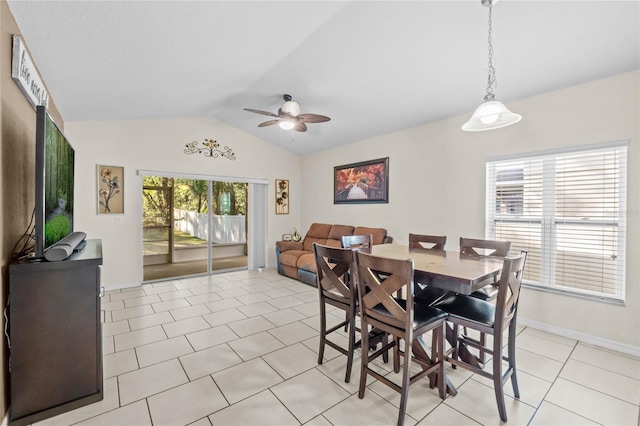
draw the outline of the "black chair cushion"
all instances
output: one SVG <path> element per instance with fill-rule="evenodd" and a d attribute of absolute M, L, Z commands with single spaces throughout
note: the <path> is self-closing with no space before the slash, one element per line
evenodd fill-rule
<path fill-rule="evenodd" d="M 495 314 L 495 305 L 480 299 L 463 295 L 457 294 L 447 298 L 441 302 L 435 304 L 434 307 L 446 312 L 451 316 L 463 318 L 489 327 L 493 327 Z"/>
<path fill-rule="evenodd" d="M 419 284 L 415 291 L 414 300 L 416 303 L 429 306 L 451 293 L 450 291 L 431 286 L 423 286 Z"/>
<path fill-rule="evenodd" d="M 414 303 L 414 317 L 413 328 L 416 329 L 422 327 L 439 320 L 447 318 L 447 313 L 437 308 Z M 389 312 L 384 305 L 380 303 L 373 308 L 373 310 L 385 315 L 390 315 Z M 396 302 L 404 309 L 406 309 L 406 300 L 395 298 Z"/>
<path fill-rule="evenodd" d="M 491 301 L 496 299 L 498 294 L 498 286 L 493 285 L 489 285 L 471 293 L 470 296 L 476 298 L 487 301 Z"/>

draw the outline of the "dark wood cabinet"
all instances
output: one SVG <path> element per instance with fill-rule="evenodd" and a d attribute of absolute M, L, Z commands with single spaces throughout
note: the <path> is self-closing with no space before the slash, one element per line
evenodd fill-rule
<path fill-rule="evenodd" d="M 82 252 L 72 254 L 68 259 L 60 262 L 18 263 L 9 266 L 10 403 L 9 419 L 12 425 L 28 424 L 101 400 L 103 396 L 101 316 L 100 307 L 100 266 L 102 262 L 101 240 L 88 240 Z"/>

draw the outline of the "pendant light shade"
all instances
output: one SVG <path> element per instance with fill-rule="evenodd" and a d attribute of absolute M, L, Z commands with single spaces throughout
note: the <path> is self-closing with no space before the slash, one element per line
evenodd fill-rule
<path fill-rule="evenodd" d="M 495 100 L 493 95 L 485 97 L 484 102 L 476 108 L 472 116 L 467 122 L 462 125 L 462 130 L 472 132 L 496 129 L 514 124 L 520 121 L 522 117 L 521 115 L 511 112 L 505 105 L 500 102 Z"/>
<path fill-rule="evenodd" d="M 482 4 L 489 8 L 489 24 L 488 49 L 489 53 L 488 58 L 488 74 L 486 94 L 483 103 L 477 107 L 472 116 L 467 122 L 462 125 L 461 130 L 472 132 L 496 129 L 508 126 L 516 123 L 520 121 L 522 116 L 512 112 L 503 104 L 495 99 L 494 90 L 496 83 L 495 68 L 493 64 L 492 23 L 492 5 L 498 0 L 481 0 Z"/>

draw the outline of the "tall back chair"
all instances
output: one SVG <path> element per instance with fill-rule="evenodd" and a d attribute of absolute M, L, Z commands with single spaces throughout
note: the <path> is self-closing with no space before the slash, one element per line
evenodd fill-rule
<path fill-rule="evenodd" d="M 460 252 L 467 255 L 478 256 L 507 257 L 509 254 L 511 242 L 507 241 L 489 240 L 476 239 L 461 237 L 460 240 Z"/>
<path fill-rule="evenodd" d="M 417 274 L 415 277 L 415 302 L 422 304 L 431 305 L 441 300 L 450 293 L 446 290 L 428 285 L 428 279 Z M 410 250 L 430 251 L 436 251 L 443 252 L 447 238 L 446 236 L 438 236 L 409 233 L 409 246 Z"/>
<path fill-rule="evenodd" d="M 357 291 L 354 281 L 349 279 L 349 272 L 354 260 L 352 249 L 344 249 L 325 246 L 314 243 L 313 248 L 317 271 L 317 285 L 319 292 L 320 314 L 320 339 L 318 355 L 318 365 L 323 363 L 325 344 L 348 356 L 345 382 L 349 382 L 352 368 L 353 355 L 356 345 L 355 336 L 356 326 L 355 322 L 357 311 Z M 345 311 L 345 321 L 327 329 L 326 305 L 328 304 Z M 344 348 L 326 337 L 344 326 L 348 333 L 348 347 Z"/>
<path fill-rule="evenodd" d="M 437 250 L 444 250 L 447 238 L 446 236 L 437 236 L 429 235 L 417 234 L 409 233 L 409 248 L 414 249 Z"/>
<path fill-rule="evenodd" d="M 511 258 L 505 258 L 500 280 L 498 284 L 498 295 L 495 304 L 481 299 L 463 295 L 455 295 L 435 305 L 440 309 L 446 311 L 449 315 L 448 321 L 453 324 L 453 334 L 457 337 L 454 344 L 452 357 L 447 360 L 455 366 L 459 366 L 481 375 L 492 379 L 494 387 L 499 414 L 502 421 L 507 422 L 507 416 L 504 399 L 504 383 L 510 377 L 515 397 L 519 399 L 519 392 L 516 374 L 515 345 L 517 312 L 526 253 L 522 252 L 519 256 Z M 487 345 L 464 334 L 458 336 L 460 326 L 479 331 L 483 335 L 493 335 L 493 341 L 491 345 Z M 472 354 L 477 350 L 480 354 L 487 353 L 493 355 L 491 372 L 484 371 L 484 366 L 480 359 Z M 508 343 L 506 357 L 503 353 L 503 332 L 508 328 Z M 503 360 L 507 362 L 507 369 L 503 371 Z"/>
<path fill-rule="evenodd" d="M 486 256 L 504 258 L 508 256 L 512 242 L 505 241 L 473 239 L 461 237 L 460 240 L 460 253 L 465 255 L 476 256 Z M 494 282 L 472 293 L 471 296 L 474 297 L 489 301 L 495 300 L 498 292 L 496 282 Z"/>
<path fill-rule="evenodd" d="M 415 305 L 413 298 L 413 281 L 414 269 L 412 260 L 397 260 L 374 256 L 361 251 L 354 251 L 358 275 L 358 294 L 362 329 L 371 326 L 393 335 L 393 340 L 376 352 L 361 351 L 361 371 L 358 397 L 362 399 L 365 394 L 367 375 L 372 376 L 401 394 L 398 425 L 403 424 L 407 402 L 409 386 L 428 374 L 432 377 L 432 385 L 437 381 L 441 398 L 446 398 L 446 384 L 444 356 L 445 322 L 447 315 L 438 309 L 422 305 Z M 398 385 L 376 370 L 369 367 L 369 363 L 386 352 L 390 347 L 394 349 L 394 371 L 399 372 L 400 355 L 403 355 L 402 384 Z M 427 355 L 417 338 L 432 329 L 432 345 L 431 358 Z M 412 376 L 410 370 L 412 361 L 418 363 L 423 369 Z M 368 347 L 368 335 L 362 333 L 362 348 Z M 395 294 L 406 294 L 406 299 L 398 299 Z M 382 282 L 379 277 L 379 273 L 384 273 L 386 278 Z M 400 340 L 404 340 L 404 348 L 400 351 Z"/>
<path fill-rule="evenodd" d="M 341 243 L 343 248 L 347 248 L 354 249 L 352 248 L 365 249 L 370 249 L 373 244 L 373 234 L 365 234 L 363 235 L 349 235 L 341 237 Z"/>

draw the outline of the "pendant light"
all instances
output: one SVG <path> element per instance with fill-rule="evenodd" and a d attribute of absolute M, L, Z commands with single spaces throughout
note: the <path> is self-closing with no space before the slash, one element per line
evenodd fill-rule
<path fill-rule="evenodd" d="M 503 104 L 495 99 L 494 90 L 494 86 L 496 82 L 495 69 L 493 62 L 492 29 L 492 5 L 495 0 L 481 0 L 482 4 L 489 8 L 488 55 L 488 79 L 486 93 L 483 103 L 477 107 L 472 116 L 467 122 L 462 125 L 462 130 L 472 132 L 490 130 L 508 126 L 517 123 L 522 119 L 521 115 L 512 112 Z"/>

